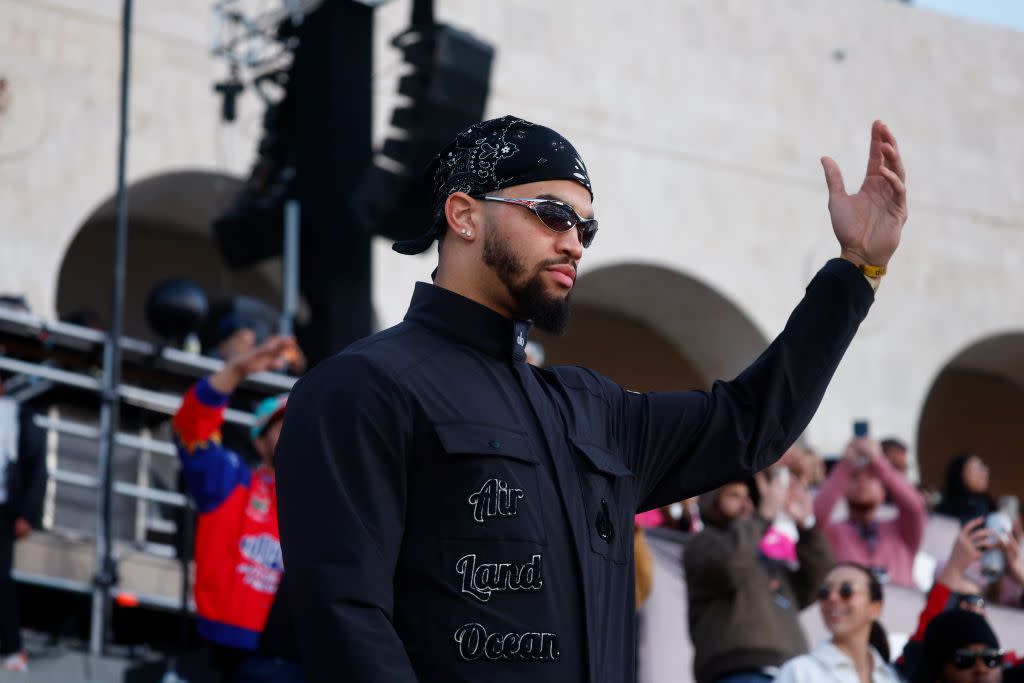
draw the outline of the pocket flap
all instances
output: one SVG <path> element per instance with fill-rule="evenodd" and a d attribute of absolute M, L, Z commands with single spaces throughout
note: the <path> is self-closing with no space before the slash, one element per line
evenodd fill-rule
<path fill-rule="evenodd" d="M 454 455 L 474 455 L 505 457 L 537 465 L 538 461 L 526 436 L 522 433 L 491 425 L 475 423 L 448 423 L 434 425 L 445 452 Z"/>
<path fill-rule="evenodd" d="M 617 476 L 633 476 L 632 471 L 628 469 L 622 459 L 603 447 L 598 445 L 574 440 L 574 444 L 594 468 L 606 474 Z"/>

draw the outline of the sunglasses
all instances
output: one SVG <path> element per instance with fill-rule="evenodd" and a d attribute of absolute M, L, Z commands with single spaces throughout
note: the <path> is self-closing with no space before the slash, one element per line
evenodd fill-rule
<path fill-rule="evenodd" d="M 838 594 L 839 598 L 843 600 L 848 600 L 854 595 L 856 591 L 853 585 L 849 582 L 842 582 L 835 588 L 829 585 L 823 585 L 818 589 L 817 594 L 818 599 L 822 601 L 827 600 L 834 591 Z"/>
<path fill-rule="evenodd" d="M 507 198 L 490 196 L 476 196 L 475 199 L 506 203 L 524 207 L 534 213 L 546 227 L 556 232 L 567 232 L 574 228 L 578 228 L 581 245 L 587 249 L 592 243 L 598 231 L 598 221 L 594 219 L 586 219 L 580 216 L 571 205 L 557 200 L 547 199 Z"/>
<path fill-rule="evenodd" d="M 974 667 L 977 660 L 981 659 L 987 668 L 992 669 L 1001 666 L 1003 659 L 1003 652 L 1000 650 L 993 650 L 989 649 L 980 651 L 964 650 L 956 650 L 953 654 L 952 663 L 957 669 L 966 670 Z"/>

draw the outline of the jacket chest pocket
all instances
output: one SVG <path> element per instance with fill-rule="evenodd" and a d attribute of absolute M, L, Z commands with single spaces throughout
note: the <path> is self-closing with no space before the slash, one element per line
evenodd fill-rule
<path fill-rule="evenodd" d="M 443 450 L 441 458 L 439 483 L 443 489 L 438 496 L 442 508 L 440 518 L 440 536 L 449 539 L 486 539 L 542 543 L 546 541 L 543 510 L 538 481 L 538 458 L 527 437 L 522 433 L 494 426 L 474 423 L 449 423 L 434 425 Z"/>
<path fill-rule="evenodd" d="M 633 487 L 633 474 L 619 458 L 603 447 L 574 440 L 574 447 L 583 456 L 580 471 L 581 491 L 586 512 L 591 549 L 597 554 L 616 563 L 624 563 L 628 561 L 633 542 L 633 517 L 635 506 Z"/>

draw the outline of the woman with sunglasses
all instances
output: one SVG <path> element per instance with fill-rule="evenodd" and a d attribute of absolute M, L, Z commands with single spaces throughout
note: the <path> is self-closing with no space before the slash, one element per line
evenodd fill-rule
<path fill-rule="evenodd" d="M 882 586 L 867 567 L 853 563 L 841 563 L 830 571 L 818 593 L 822 617 L 827 629 L 832 635 L 831 639 L 820 644 L 810 653 L 793 659 L 786 663 L 776 679 L 776 683 L 816 683 L 824 681 L 839 683 L 898 683 L 900 679 L 889 663 L 889 650 L 886 633 L 878 621 L 883 605 Z"/>

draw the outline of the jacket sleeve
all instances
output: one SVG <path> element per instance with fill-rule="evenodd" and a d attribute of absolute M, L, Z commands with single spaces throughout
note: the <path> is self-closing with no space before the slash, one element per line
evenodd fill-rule
<path fill-rule="evenodd" d="M 745 573 L 751 570 L 758 561 L 758 545 L 767 528 L 767 522 L 757 517 L 733 522 L 727 530 L 706 529 L 695 536 L 686 544 L 683 555 L 685 575 L 689 591 L 704 596 L 721 595 L 733 592 Z"/>
<path fill-rule="evenodd" d="M 817 591 L 834 562 L 827 538 L 819 529 L 814 528 L 805 531 L 801 531 L 796 548 L 797 555 L 800 565 L 799 569 L 791 574 L 791 583 L 798 603 L 801 610 L 814 603 L 817 598 Z"/>
<path fill-rule="evenodd" d="M 659 392 L 640 394 L 619 390 L 618 400 L 610 398 L 613 412 L 618 405 L 618 439 L 635 477 L 640 511 L 668 504 L 746 477 L 774 463 L 801 434 L 816 411 L 831 378 L 873 300 L 873 291 L 863 275 L 848 261 L 833 258 L 817 273 L 779 336 L 755 362 L 732 381 L 717 381 L 710 392 Z"/>
<path fill-rule="evenodd" d="M 46 456 L 46 431 L 34 423 L 36 412 L 24 406 L 21 411 L 19 430 L 19 454 L 18 465 L 21 490 L 18 499 L 19 503 L 16 515 L 28 521 L 34 528 L 42 527 L 43 506 L 47 479 Z"/>
<path fill-rule="evenodd" d="M 172 421 L 175 441 L 181 464 L 186 490 L 195 502 L 200 513 L 209 512 L 221 504 L 239 484 L 247 487 L 251 474 L 249 469 L 236 454 L 222 445 L 220 429 L 223 423 L 223 413 L 229 399 L 212 388 L 207 380 L 203 378 L 187 392 L 179 409 Z"/>
<path fill-rule="evenodd" d="M 356 682 L 383 681 L 405 683 L 416 681 L 411 662 L 395 629 L 393 583 L 404 530 L 407 494 L 406 463 L 412 440 L 412 404 L 398 384 L 356 354 L 341 354 L 324 362 L 293 389 L 276 453 L 279 519 L 286 572 L 300 590 L 294 591 L 293 608 L 305 676 L 312 683 L 333 683 L 344 672 L 344 679 Z"/>

